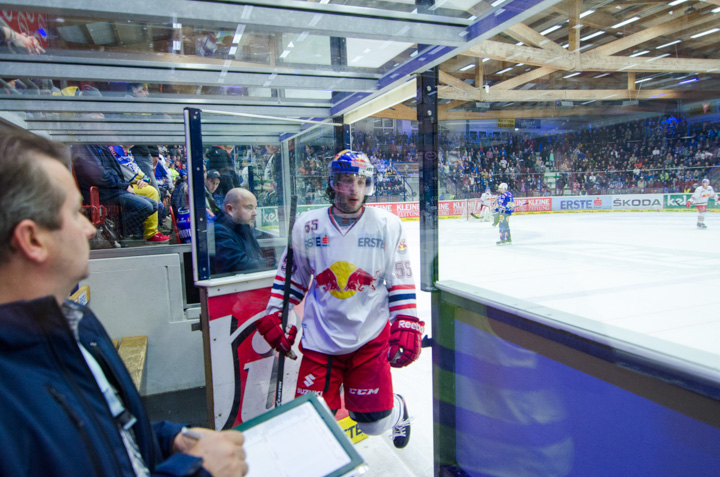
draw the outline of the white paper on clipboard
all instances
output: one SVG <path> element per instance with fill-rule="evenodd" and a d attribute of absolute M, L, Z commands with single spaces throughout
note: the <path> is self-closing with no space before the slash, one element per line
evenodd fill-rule
<path fill-rule="evenodd" d="M 339 470 L 349 465 L 353 460 L 321 415 L 311 402 L 306 401 L 242 431 L 245 437 L 244 448 L 249 469 L 248 477 L 319 477 L 331 475 L 360 475 L 366 468 L 365 464 L 353 466 L 352 471 L 338 474 Z M 349 440 L 342 431 L 340 437 Z M 337 425 L 334 420 L 329 425 Z"/>

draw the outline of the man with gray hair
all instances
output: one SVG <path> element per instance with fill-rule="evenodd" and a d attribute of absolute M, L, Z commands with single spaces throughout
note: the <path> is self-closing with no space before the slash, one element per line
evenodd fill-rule
<path fill-rule="evenodd" d="M 66 299 L 78 282 L 89 275 L 89 240 L 97 231 L 83 214 L 81 197 L 69 168 L 69 155 L 65 146 L 25 132 L 0 130 L 0 329 L 0 451 L 0 475 L 11 475 L 196 476 L 237 476 L 247 474 L 242 434 L 236 431 L 219 432 L 197 428 L 195 438 L 186 437 L 182 425 L 168 422 L 150 423 L 140 396 L 104 328 L 89 309 Z"/>

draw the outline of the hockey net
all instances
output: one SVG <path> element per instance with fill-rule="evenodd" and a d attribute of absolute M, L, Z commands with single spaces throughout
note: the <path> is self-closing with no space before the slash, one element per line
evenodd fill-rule
<path fill-rule="evenodd" d="M 472 219 L 471 214 L 479 215 L 481 210 L 482 202 L 479 198 L 470 198 L 466 200 L 466 205 L 463 213 L 460 220 L 468 220 Z"/>

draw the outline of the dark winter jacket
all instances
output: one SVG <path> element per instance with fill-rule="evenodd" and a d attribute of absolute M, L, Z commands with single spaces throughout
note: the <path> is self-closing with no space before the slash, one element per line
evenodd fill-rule
<path fill-rule="evenodd" d="M 73 165 L 78 183 L 80 189 L 86 202 L 89 202 L 88 192 L 91 186 L 97 186 L 100 202 L 111 201 L 121 195 L 130 194 L 126 189 L 132 184 L 124 179 L 121 167 L 110 151 L 107 146 L 91 145 L 77 145 L 72 147 L 72 155 Z"/>
<path fill-rule="evenodd" d="M 0 421 L 0 476 L 135 476 L 130 460 L 106 401 L 78 346 L 67 320 L 53 297 L 0 305 Z M 132 426 L 142 458 L 154 476 L 209 475 L 201 466 L 202 459 L 183 454 L 171 454 L 173 439 L 181 429 L 181 425 L 167 422 L 151 424 L 141 402 L 139 394 L 105 330 L 88 308 L 68 303 L 82 313 L 79 329 L 80 341 L 99 363 L 108 380 L 115 388 L 125 407 L 138 421 Z"/>
<path fill-rule="evenodd" d="M 248 224 L 235 224 L 227 214 L 223 213 L 214 223 L 216 252 L 215 259 L 215 273 L 227 273 L 232 272 L 258 270 L 269 265 L 264 259 L 259 245 L 252 229 Z"/>

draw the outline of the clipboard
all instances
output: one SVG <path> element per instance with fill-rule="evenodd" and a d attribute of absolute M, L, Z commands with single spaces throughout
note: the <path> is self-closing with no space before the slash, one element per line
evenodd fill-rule
<path fill-rule="evenodd" d="M 343 430 L 336 421 L 326 404 L 313 393 L 309 393 L 237 426 L 233 429 L 241 431 L 245 437 L 244 448 L 249 469 L 248 477 L 328 477 L 355 476 L 365 473 L 367 465 Z"/>

